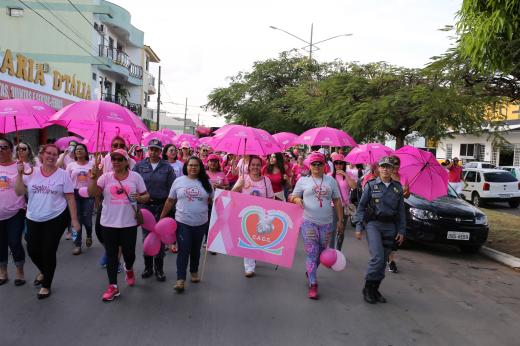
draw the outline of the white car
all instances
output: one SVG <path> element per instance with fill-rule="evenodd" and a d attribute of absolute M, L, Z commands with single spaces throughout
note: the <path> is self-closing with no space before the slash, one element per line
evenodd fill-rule
<path fill-rule="evenodd" d="M 518 166 L 501 166 L 497 168 L 508 171 L 514 176 L 518 179 L 520 180 L 520 167 Z"/>
<path fill-rule="evenodd" d="M 463 165 L 463 169 L 468 169 L 472 168 L 477 169 L 495 169 L 496 167 L 495 165 L 488 162 L 479 162 L 475 161 L 473 162 L 469 162 Z"/>
<path fill-rule="evenodd" d="M 498 169 L 464 169 L 463 176 L 465 185 L 461 194 L 463 198 L 472 202 L 476 207 L 480 207 L 487 201 L 491 202 L 495 201 L 508 202 L 511 208 L 517 208 L 520 204 L 520 181 L 509 172 Z"/>

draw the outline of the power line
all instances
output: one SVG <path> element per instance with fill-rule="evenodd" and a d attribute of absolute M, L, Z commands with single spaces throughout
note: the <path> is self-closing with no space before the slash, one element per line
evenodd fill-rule
<path fill-rule="evenodd" d="M 93 55 L 73 39 L 66 34 L 55 25 L 42 15 L 24 2 L 23 0 L 17 0 L 23 5 L 34 13 L 41 18 L 50 25 L 57 31 L 60 33 L 89 55 L 99 61 L 102 65 L 106 65 L 106 63 L 101 60 L 99 60 L 99 57 Z"/>
<path fill-rule="evenodd" d="M 71 0 L 68 0 L 68 1 L 76 10 L 87 22 L 91 26 L 95 29 L 96 29 L 93 23 L 90 22 L 77 7 Z"/>

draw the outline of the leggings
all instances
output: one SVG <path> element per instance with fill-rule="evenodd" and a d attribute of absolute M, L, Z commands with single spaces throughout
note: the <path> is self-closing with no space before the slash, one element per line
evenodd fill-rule
<path fill-rule="evenodd" d="M 304 244 L 306 255 L 306 267 L 309 284 L 316 284 L 317 282 L 316 274 L 320 261 L 320 255 L 323 250 L 327 248 L 331 234 L 332 224 L 319 225 L 304 219 L 300 229 Z"/>
<path fill-rule="evenodd" d="M 35 265 L 43 275 L 42 287 L 50 290 L 56 267 L 56 253 L 59 245 L 60 239 L 70 221 L 70 215 L 67 207 L 59 216 L 50 220 L 42 222 L 27 220 L 28 233 L 27 240 L 27 250 L 30 257 Z"/>
<path fill-rule="evenodd" d="M 121 247 L 126 270 L 132 270 L 136 257 L 135 253 L 137 233 L 137 226 L 118 228 L 109 227 L 103 226 L 103 239 L 108 261 L 106 269 L 110 285 L 117 285 L 117 274 L 119 262 L 118 254 L 119 252 L 119 247 Z"/>
<path fill-rule="evenodd" d="M 22 243 L 22 235 L 25 225 L 25 210 L 21 209 L 13 216 L 4 220 L 0 220 L 0 267 L 6 267 L 8 262 L 8 249 L 10 249 L 13 257 L 14 262 L 16 267 L 23 268 L 25 261 L 25 252 Z"/>

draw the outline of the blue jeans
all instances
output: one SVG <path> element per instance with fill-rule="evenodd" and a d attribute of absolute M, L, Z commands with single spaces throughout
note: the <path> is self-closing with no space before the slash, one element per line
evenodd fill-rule
<path fill-rule="evenodd" d="M 23 267 L 25 262 L 25 252 L 22 243 L 22 236 L 25 225 L 25 210 L 21 209 L 19 212 L 10 218 L 0 221 L 0 266 L 7 267 L 8 259 L 8 248 L 10 249 L 13 256 L 14 262 L 16 267 Z"/>
<path fill-rule="evenodd" d="M 188 261 L 190 265 L 190 273 L 194 273 L 198 272 L 201 245 L 207 228 L 209 227 L 209 222 L 199 226 L 191 226 L 178 222 L 177 223 L 177 237 L 178 251 L 176 265 L 177 263 L 177 280 L 186 280 Z"/>
<path fill-rule="evenodd" d="M 79 195 L 78 190 L 74 190 L 74 194 L 76 202 L 77 214 L 80 226 L 85 227 L 86 233 L 88 238 L 92 238 L 92 217 L 94 205 L 94 198 L 84 198 Z M 81 248 L 82 242 L 82 228 L 75 236 L 74 241 L 74 245 Z"/>

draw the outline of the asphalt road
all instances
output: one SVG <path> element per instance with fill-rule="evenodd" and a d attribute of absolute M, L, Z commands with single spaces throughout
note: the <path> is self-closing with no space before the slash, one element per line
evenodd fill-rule
<path fill-rule="evenodd" d="M 387 304 L 368 305 L 363 301 L 360 292 L 368 257 L 366 243 L 356 241 L 350 235 L 343 246 L 349 264 L 345 272 L 337 273 L 321 267 L 318 274 L 320 301 L 311 301 L 306 296 L 303 252 L 300 245 L 293 269 L 274 269 L 273 265 L 259 264 L 255 278 L 247 279 L 243 276 L 241 259 L 222 255 L 209 256 L 204 281 L 199 284 L 188 284 L 184 294 L 179 295 L 173 292 L 175 255 L 169 254 L 166 260 L 167 281 L 163 284 L 152 279 L 142 280 L 139 275 L 136 287 L 126 287 L 120 274 L 121 298 L 111 303 L 103 303 L 100 297 L 107 284 L 106 273 L 96 264 L 103 250 L 98 243 L 79 256 L 72 256 L 70 241 L 62 240 L 52 297 L 41 302 L 36 299 L 37 290 L 30 285 L 15 287 L 12 280 L 0 288 L 0 345 L 184 345 L 472 345 L 518 345 L 520 334 L 520 273 L 477 255 L 466 257 L 452 248 L 416 246 L 398 253 L 399 274 L 388 274 L 381 290 L 388 300 Z M 31 282 L 37 272 L 29 259 L 25 274 Z M 136 267 L 139 274 L 144 266 L 139 255 Z M 15 275 L 10 265 L 11 280 Z"/>

